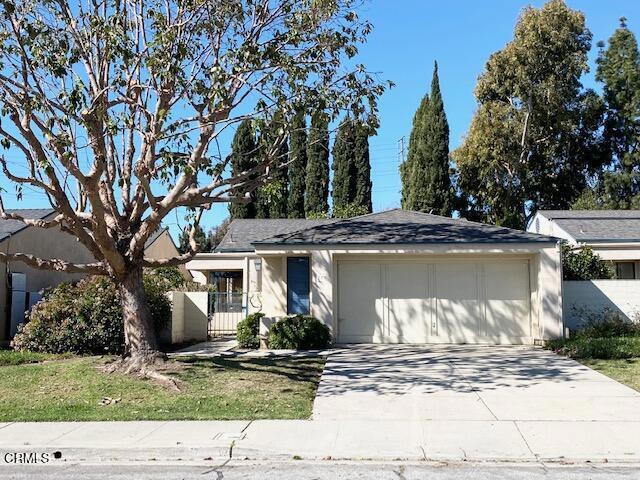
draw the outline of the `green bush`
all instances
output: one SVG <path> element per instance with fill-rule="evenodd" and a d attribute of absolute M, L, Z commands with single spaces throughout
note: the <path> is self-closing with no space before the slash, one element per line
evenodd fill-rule
<path fill-rule="evenodd" d="M 260 319 L 265 316 L 264 313 L 254 313 L 249 315 L 238 323 L 236 336 L 238 343 L 241 348 L 250 348 L 254 349 L 259 348 L 260 344 L 259 335 L 259 329 Z"/>
<path fill-rule="evenodd" d="M 579 281 L 603 279 L 609 279 L 614 278 L 614 272 L 610 265 L 605 261 L 588 246 L 574 247 L 565 242 L 562 246 L 563 280 L 575 280 Z"/>
<path fill-rule="evenodd" d="M 636 336 L 632 337 L 612 337 L 596 338 L 578 337 L 570 339 L 558 339 L 547 342 L 546 347 L 556 353 L 577 359 L 624 359 L 636 357 L 640 357 L 640 337 Z"/>
<path fill-rule="evenodd" d="M 597 316 L 587 315 L 585 321 L 580 329 L 574 332 L 574 338 L 605 338 L 629 336 L 640 336 L 640 322 L 636 321 L 631 321 L 618 312 L 606 311 Z"/>
<path fill-rule="evenodd" d="M 331 334 L 329 328 L 323 323 L 311 316 L 296 315 L 296 316 L 286 318 L 275 323 L 271 326 L 268 337 L 268 342 L 269 348 L 276 349 L 320 349 L 328 347 L 331 342 Z"/>
<path fill-rule="evenodd" d="M 124 348 L 124 336 L 122 312 L 117 288 L 111 280 L 105 277 L 89 277 L 74 284 L 64 283 L 46 291 L 42 300 L 32 308 L 27 323 L 21 327 L 12 342 L 12 347 L 17 350 L 25 350 L 50 353 L 59 353 L 70 352 L 84 354 L 120 354 Z M 164 329 L 171 314 L 171 306 L 163 286 L 151 276 L 146 276 L 144 282 L 145 292 L 157 333 Z"/>

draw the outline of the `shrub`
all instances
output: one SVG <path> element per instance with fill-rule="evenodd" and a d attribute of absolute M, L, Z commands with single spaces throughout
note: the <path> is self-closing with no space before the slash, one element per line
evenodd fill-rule
<path fill-rule="evenodd" d="M 570 339 L 561 339 L 548 341 L 545 347 L 559 354 L 578 359 L 623 359 L 636 357 L 640 357 L 640 337 L 635 336 L 633 337 L 608 337 L 598 338 L 578 337 Z"/>
<path fill-rule="evenodd" d="M 259 333 L 260 318 L 264 317 L 264 313 L 254 313 L 249 315 L 238 323 L 236 336 L 239 346 L 243 348 L 253 348 L 251 349 L 259 348 L 260 344 Z"/>
<path fill-rule="evenodd" d="M 614 277 L 614 273 L 610 265 L 593 252 L 591 248 L 587 246 L 582 246 L 577 249 L 565 243 L 562 246 L 563 280 L 576 280 L 581 281 L 603 279 L 610 279 Z"/>
<path fill-rule="evenodd" d="M 46 291 L 42 300 L 32 308 L 27 323 L 21 327 L 12 342 L 12 347 L 17 350 L 26 350 L 50 353 L 60 353 L 69 352 L 85 354 L 118 354 L 123 352 L 124 344 L 123 320 L 118 291 L 114 283 L 109 278 L 96 276 L 84 279 L 74 284 L 64 283 Z M 157 333 L 161 331 L 166 325 L 171 313 L 171 306 L 163 288 L 153 278 L 145 277 L 145 292 Z"/>
<path fill-rule="evenodd" d="M 323 323 L 311 316 L 296 315 L 296 316 L 286 318 L 275 323 L 271 326 L 268 337 L 268 342 L 269 348 L 276 349 L 319 349 L 328 347 L 331 342 L 331 336 L 329 328 Z"/>
<path fill-rule="evenodd" d="M 597 316 L 590 314 L 586 314 L 586 319 L 581 328 L 574 333 L 574 337 L 579 338 L 604 338 L 628 336 L 640 336 L 640 321 L 631 321 L 618 312 L 607 310 Z"/>

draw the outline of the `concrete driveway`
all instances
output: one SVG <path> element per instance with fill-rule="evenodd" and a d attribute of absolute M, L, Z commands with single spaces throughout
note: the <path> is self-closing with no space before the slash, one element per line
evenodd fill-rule
<path fill-rule="evenodd" d="M 524 347 L 436 346 L 355 346 L 338 350 L 328 358 L 313 408 L 313 423 L 337 422 L 347 445 L 356 446 L 360 442 L 392 456 L 412 446 L 427 459 L 447 458 L 476 459 L 523 459 L 611 461 L 640 461 L 640 393 L 578 363 L 544 350 Z"/>
<path fill-rule="evenodd" d="M 581 421 L 640 421 L 640 393 L 578 363 L 544 350 L 525 347 L 472 346 L 367 346 L 341 349 L 328 357 L 313 408 L 313 419 L 475 420 L 543 421 L 548 420 Z"/>

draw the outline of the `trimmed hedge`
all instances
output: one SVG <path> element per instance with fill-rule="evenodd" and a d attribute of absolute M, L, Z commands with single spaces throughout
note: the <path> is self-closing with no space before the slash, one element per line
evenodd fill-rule
<path fill-rule="evenodd" d="M 236 338 L 238 342 L 238 346 L 242 348 L 247 348 L 256 349 L 260 347 L 259 330 L 260 319 L 266 315 L 263 313 L 254 313 L 249 315 L 238 323 L 237 327 Z"/>
<path fill-rule="evenodd" d="M 22 326 L 12 341 L 12 347 L 16 350 L 25 350 L 56 354 L 68 352 L 83 354 L 121 354 L 124 349 L 124 333 L 122 313 L 118 291 L 113 281 L 105 277 L 96 276 L 84 279 L 74 284 L 64 283 L 46 291 L 43 299 L 32 308 L 27 323 Z M 157 334 L 165 327 L 171 315 L 171 307 L 163 282 L 158 282 L 154 275 L 147 275 L 144 279 L 145 292 Z"/>
<path fill-rule="evenodd" d="M 320 349 L 327 348 L 331 343 L 331 334 L 329 328 L 323 323 L 311 316 L 296 315 L 278 321 L 271 326 L 268 337 L 268 344 L 270 349 Z"/>

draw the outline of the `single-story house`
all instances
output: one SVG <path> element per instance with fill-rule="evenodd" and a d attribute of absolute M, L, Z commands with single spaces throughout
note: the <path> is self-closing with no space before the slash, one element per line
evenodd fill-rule
<path fill-rule="evenodd" d="M 24 322 L 24 312 L 41 298 L 40 292 L 44 289 L 62 283 L 80 279 L 84 275 L 45 270 L 38 270 L 16 261 L 6 263 L 0 260 L 0 343 L 6 343 L 14 334 L 18 324 Z M 0 220 L 0 249 L 6 253 L 27 253 L 44 258 L 60 258 L 71 262 L 86 263 L 96 261 L 89 251 L 74 237 L 56 228 L 45 229 L 33 226 L 28 226 L 17 220 Z M 149 239 L 146 246 L 146 255 L 150 258 L 160 259 L 178 255 L 178 251 L 166 227 L 157 231 Z M 48 219 L 55 217 L 55 211 L 51 209 L 10 209 L 6 211 L 33 219 Z M 192 279 L 187 270 L 182 268 L 185 278 Z"/>
<path fill-rule="evenodd" d="M 603 259 L 613 263 L 617 279 L 640 279 L 640 211 L 636 210 L 540 210 L 533 216 L 526 231 L 561 238 L 573 245 L 587 245 Z"/>
<path fill-rule="evenodd" d="M 561 261 L 558 240 L 553 237 L 417 212 L 396 209 L 349 219 L 307 220 L 292 219 L 234 220 L 215 252 L 197 255 L 187 266 L 196 281 L 216 284 L 219 296 L 230 300 L 234 307 L 241 306 L 243 314 L 261 311 L 272 321 L 290 314 L 310 314 L 330 327 L 335 340 L 340 343 L 441 343 L 528 344 L 563 335 L 561 295 Z M 223 311 L 226 306 L 222 301 L 219 306 Z"/>

